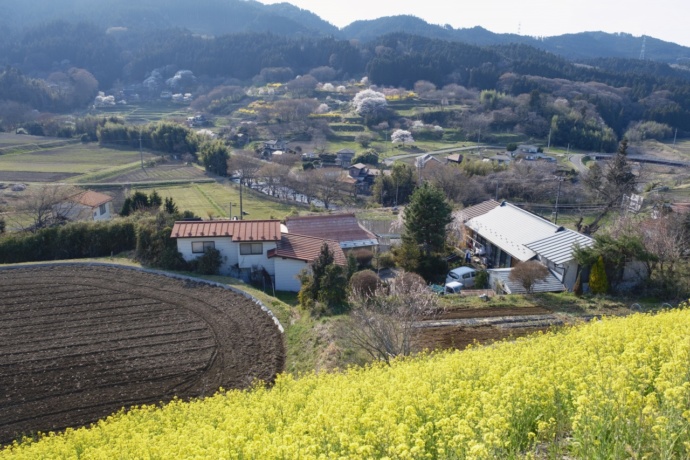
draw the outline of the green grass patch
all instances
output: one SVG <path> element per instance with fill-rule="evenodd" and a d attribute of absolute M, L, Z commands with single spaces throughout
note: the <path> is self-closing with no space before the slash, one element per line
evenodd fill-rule
<path fill-rule="evenodd" d="M 138 150 L 117 149 L 100 146 L 94 143 L 84 144 L 72 144 L 44 150 L 38 150 L 12 155 L 0 155 L 0 170 L 7 171 L 26 172 L 75 173 L 83 174 L 96 173 L 110 168 L 129 164 L 140 159 L 140 154 Z M 145 161 L 155 157 L 145 152 L 144 157 Z"/>
<path fill-rule="evenodd" d="M 239 216 L 239 187 L 235 185 L 214 183 L 198 183 L 162 186 L 160 184 L 154 185 L 132 185 L 132 191 L 140 190 L 148 194 L 154 189 L 164 198 L 171 197 L 175 202 L 180 210 L 186 210 L 191 211 L 203 218 L 213 217 L 218 218 L 227 218 L 231 202 L 233 216 Z M 248 189 L 243 187 L 243 207 L 246 214 L 243 218 L 254 220 L 275 218 L 282 219 L 293 210 L 294 206 L 274 201 L 257 192 Z"/>

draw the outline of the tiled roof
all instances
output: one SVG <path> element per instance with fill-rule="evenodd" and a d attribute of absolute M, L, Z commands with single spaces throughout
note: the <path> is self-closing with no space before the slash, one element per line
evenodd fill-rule
<path fill-rule="evenodd" d="M 556 264 L 563 264 L 573 259 L 573 251 L 575 246 L 584 247 L 590 247 L 594 244 L 592 238 L 586 236 L 574 231 L 567 229 L 560 229 L 554 235 L 526 244 L 525 246 L 547 259 Z"/>
<path fill-rule="evenodd" d="M 501 205 L 500 203 L 494 200 L 488 200 L 473 206 L 464 209 L 459 211 L 458 215 L 460 219 L 463 223 L 475 217 L 485 214 L 495 208 Z"/>
<path fill-rule="evenodd" d="M 462 162 L 463 158 L 464 158 L 462 154 L 451 154 L 445 159 L 450 162 L 454 162 L 458 163 Z"/>
<path fill-rule="evenodd" d="M 223 237 L 232 237 L 232 241 L 278 241 L 281 237 L 281 232 L 280 221 L 276 220 L 251 220 L 241 221 L 219 220 L 211 221 L 181 221 L 175 222 L 171 234 L 172 238 Z"/>
<path fill-rule="evenodd" d="M 347 266 L 347 260 L 338 242 L 333 240 L 327 240 L 310 236 L 286 233 L 282 235 L 281 239 L 277 244 L 276 248 L 268 251 L 267 255 L 269 258 L 278 257 L 300 260 L 310 263 L 316 259 L 319 255 L 324 242 L 326 243 L 334 254 L 335 263 L 343 266 Z"/>
<path fill-rule="evenodd" d="M 507 294 L 526 294 L 527 292 L 521 284 L 510 280 L 509 275 L 512 269 L 492 269 L 488 271 L 493 282 L 500 281 L 509 293 Z M 536 281 L 532 287 L 532 293 L 545 292 L 560 292 L 566 290 L 565 286 L 550 272 L 544 280 Z"/>
<path fill-rule="evenodd" d="M 113 201 L 112 197 L 106 194 L 89 190 L 77 194 L 72 197 L 71 200 L 79 204 L 93 208 L 97 207 L 108 202 Z"/>
<path fill-rule="evenodd" d="M 348 242 L 367 241 L 369 245 L 377 244 L 376 236 L 372 233 L 360 226 L 354 214 L 349 213 L 345 214 L 337 214 L 321 215 L 298 217 L 287 217 L 286 224 L 289 233 L 312 236 L 318 238 L 338 241 L 342 246 Z"/>

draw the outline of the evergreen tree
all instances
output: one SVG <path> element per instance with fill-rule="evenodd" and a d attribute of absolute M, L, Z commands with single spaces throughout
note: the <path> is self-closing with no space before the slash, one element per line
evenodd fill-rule
<path fill-rule="evenodd" d="M 606 294 L 609 289 L 609 285 L 608 280 L 605 269 L 604 261 L 603 257 L 600 256 L 597 261 L 592 267 L 590 274 L 590 278 L 589 285 L 591 292 L 595 294 Z"/>
<path fill-rule="evenodd" d="M 173 215 L 178 214 L 179 210 L 177 206 L 173 200 L 172 197 L 166 197 L 164 201 L 164 210 L 169 214 Z"/>
<path fill-rule="evenodd" d="M 316 314 L 336 313 L 342 311 L 346 301 L 347 274 L 345 268 L 335 264 L 335 257 L 333 252 L 325 241 L 319 255 L 311 264 L 311 272 L 304 270 L 299 276 L 302 286 L 298 296 L 301 305 Z"/>
<path fill-rule="evenodd" d="M 404 233 L 403 238 L 410 240 L 419 245 L 426 255 L 443 251 L 446 238 L 446 226 L 452 222 L 452 208 L 446 201 L 445 196 L 441 190 L 431 185 L 425 183 L 413 193 L 410 203 L 406 208 L 404 214 Z"/>
<path fill-rule="evenodd" d="M 149 207 L 153 208 L 157 210 L 162 204 L 162 199 L 155 189 L 153 190 L 151 194 L 149 196 L 148 201 Z"/>

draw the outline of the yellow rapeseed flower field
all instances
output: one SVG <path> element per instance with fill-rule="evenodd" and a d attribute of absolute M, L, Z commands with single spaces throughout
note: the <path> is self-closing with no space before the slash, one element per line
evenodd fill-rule
<path fill-rule="evenodd" d="M 281 375 L 271 389 L 258 385 L 250 391 L 223 391 L 208 399 L 189 402 L 175 401 L 162 407 L 142 407 L 111 416 L 89 428 L 48 435 L 37 442 L 18 443 L 0 452 L 0 459 L 431 459 L 579 458 L 584 459 L 665 459 L 690 457 L 690 309 L 685 308 L 653 315 L 638 314 L 624 319 L 606 319 L 575 328 L 458 352 L 446 352 L 336 373 L 304 375 L 298 378 Z"/>

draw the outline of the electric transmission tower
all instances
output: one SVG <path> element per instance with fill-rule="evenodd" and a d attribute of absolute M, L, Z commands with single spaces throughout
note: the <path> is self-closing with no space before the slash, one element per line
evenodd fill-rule
<path fill-rule="evenodd" d="M 639 58 L 641 60 L 645 60 L 645 56 L 646 40 L 646 36 L 641 37 L 643 38 L 642 45 Z"/>

